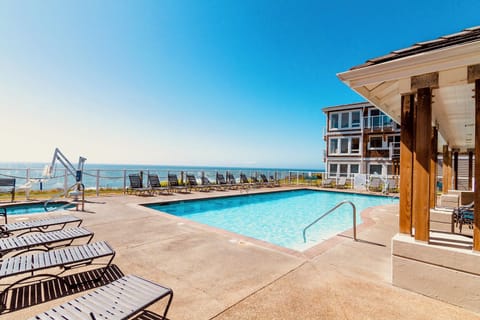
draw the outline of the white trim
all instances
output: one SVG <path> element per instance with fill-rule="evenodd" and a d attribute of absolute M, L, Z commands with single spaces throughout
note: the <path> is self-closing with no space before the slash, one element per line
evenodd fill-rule
<path fill-rule="evenodd" d="M 404 78 L 408 78 L 412 76 L 466 66 L 480 63 L 480 41 L 453 46 L 413 55 L 369 66 L 338 73 L 337 76 L 340 80 L 346 83 L 349 87 L 353 88 Z"/>

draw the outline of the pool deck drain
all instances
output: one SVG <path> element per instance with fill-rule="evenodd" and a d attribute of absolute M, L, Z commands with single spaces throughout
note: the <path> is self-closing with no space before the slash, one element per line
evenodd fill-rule
<path fill-rule="evenodd" d="M 391 239 L 398 229 L 398 209 L 396 205 L 387 205 L 368 210 L 367 214 L 370 220 L 359 228 L 358 237 L 361 241 L 355 242 L 346 236 L 337 236 L 327 241 L 313 252 L 296 254 L 260 243 L 254 242 L 193 223 L 186 223 L 168 215 L 138 205 L 149 202 L 170 201 L 174 198 L 187 199 L 239 194 L 239 190 L 227 192 L 194 193 L 171 196 L 144 197 L 134 196 L 89 197 L 85 212 L 68 211 L 84 220 L 84 226 L 95 232 L 94 240 L 107 240 L 117 252 L 114 262 L 124 274 L 136 274 L 173 288 L 175 294 L 169 315 L 170 319 L 386 319 L 480 319 L 480 315 L 455 306 L 391 286 Z M 79 293 L 2 315 L 0 319 L 24 319 L 80 295 Z M 163 305 L 159 303 L 150 307 L 153 312 L 161 313 Z M 61 213 L 33 214 L 28 217 L 53 216 Z M 12 223 L 18 217 L 10 217 Z"/>

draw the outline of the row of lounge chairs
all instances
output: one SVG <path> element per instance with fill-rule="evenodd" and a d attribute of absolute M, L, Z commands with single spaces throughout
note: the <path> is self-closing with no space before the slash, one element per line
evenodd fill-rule
<path fill-rule="evenodd" d="M 385 181 L 379 178 L 371 178 L 367 186 L 369 191 L 376 192 L 393 192 L 398 191 L 398 185 L 396 179 L 388 179 Z M 322 187 L 333 187 L 341 189 L 347 188 L 347 177 L 339 177 L 338 180 L 327 178 L 322 181 Z"/>
<path fill-rule="evenodd" d="M 260 181 L 253 175 L 249 180 L 245 174 L 240 174 L 239 184 L 233 174 L 227 172 L 227 179 L 222 173 L 216 173 L 216 182 L 212 183 L 206 176 L 201 176 L 201 184 L 197 183 L 197 178 L 192 174 L 185 174 L 186 180 L 184 184 L 180 184 L 176 174 L 168 174 L 167 184 L 162 186 L 162 185 L 157 174 L 147 174 L 148 186 L 143 185 L 142 177 L 138 174 L 129 174 L 130 187 L 126 189 L 128 193 L 143 194 L 169 194 L 177 192 L 186 193 L 193 191 L 207 191 L 216 190 L 239 189 L 245 189 L 255 187 L 273 187 L 280 186 L 279 182 L 271 176 L 268 180 L 265 174 L 260 174 Z"/>
<path fill-rule="evenodd" d="M 99 259 L 106 260 L 105 267 L 90 281 L 98 281 L 103 278 L 115 255 L 114 249 L 105 241 L 90 242 L 95 234 L 85 228 L 81 227 L 82 220 L 73 216 L 61 216 L 54 218 L 42 219 L 5 224 L 0 226 L 0 301 L 0 313 L 8 310 L 14 296 L 9 298 L 9 292 L 24 283 L 31 283 L 33 278 L 40 278 L 40 281 L 50 278 L 56 278 L 70 289 L 86 283 L 85 282 L 66 280 L 59 275 L 71 268 L 90 265 Z M 168 296 L 168 300 L 162 319 L 166 318 L 173 296 L 173 291 L 169 288 L 160 285 L 134 275 L 127 275 L 91 292 L 36 316 L 30 319 L 128 319 L 142 311 L 147 307 Z M 87 243 L 72 245 L 73 241 L 85 238 Z M 51 270 L 60 268 L 61 272 Z M 11 283 L 4 283 L 7 278 Z"/>

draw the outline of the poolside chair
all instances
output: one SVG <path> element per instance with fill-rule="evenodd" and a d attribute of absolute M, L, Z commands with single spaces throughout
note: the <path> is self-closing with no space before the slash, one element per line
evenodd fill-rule
<path fill-rule="evenodd" d="M 210 191 L 211 186 L 205 185 L 199 185 L 195 176 L 196 175 L 190 174 L 186 174 L 187 181 L 187 185 L 192 191 L 192 189 L 200 191 Z"/>
<path fill-rule="evenodd" d="M 252 186 L 256 187 L 260 187 L 261 185 L 260 181 L 258 180 L 256 176 L 251 176 L 250 180 L 252 185 Z"/>
<path fill-rule="evenodd" d="M 279 187 L 280 185 L 280 181 L 277 179 L 273 177 L 275 176 L 270 175 L 269 177 L 269 181 L 271 182 L 274 187 Z"/>
<path fill-rule="evenodd" d="M 60 230 L 64 228 L 67 224 L 73 223 L 77 223 L 77 228 L 82 224 L 82 219 L 74 216 L 68 215 L 64 215 L 66 216 L 61 216 L 50 218 L 23 221 L 0 225 L 0 237 L 7 237 L 15 233 L 15 232 L 22 231 L 22 233 L 16 236 L 20 236 L 27 233 L 36 232 L 40 232 L 53 231 L 51 230 L 46 230 L 53 226 L 59 226 L 56 230 Z"/>
<path fill-rule="evenodd" d="M 371 191 L 379 192 L 383 190 L 383 183 L 382 179 L 381 179 L 377 177 L 372 177 L 374 178 L 371 178 L 368 189 Z"/>
<path fill-rule="evenodd" d="M 132 193 L 134 192 L 139 195 L 140 194 L 150 193 L 151 192 L 150 188 L 144 188 L 142 180 L 139 174 L 129 174 L 129 178 L 130 184 L 129 188 L 127 188 L 127 193 Z"/>
<path fill-rule="evenodd" d="M 346 177 L 340 177 L 337 181 L 335 185 L 336 189 L 337 188 L 343 189 L 346 188 Z"/>
<path fill-rule="evenodd" d="M 14 178 L 1 178 L 0 181 L 0 193 L 10 193 L 11 195 L 11 202 L 13 202 L 15 198 L 15 185 L 16 179 Z"/>
<path fill-rule="evenodd" d="M 201 178 L 202 186 L 207 186 L 211 189 L 217 189 L 218 187 L 218 185 L 211 183 L 211 181 L 207 178 L 209 177 L 203 176 Z"/>
<path fill-rule="evenodd" d="M 82 227 L 74 227 L 65 229 L 40 233 L 35 233 L 16 237 L 0 238 L 0 258 L 1 258 L 14 251 L 16 256 L 26 251 L 35 250 L 47 251 L 60 246 L 68 246 L 72 244 L 74 240 L 82 238 L 88 238 L 86 244 L 90 243 L 94 235 L 94 233 Z"/>
<path fill-rule="evenodd" d="M 325 179 L 323 179 L 322 182 L 322 187 L 331 187 L 329 188 L 333 187 L 333 180 L 329 178 Z"/>
<path fill-rule="evenodd" d="M 242 187 L 241 185 L 237 183 L 236 179 L 232 173 L 227 173 L 227 183 L 230 187 L 232 189 L 238 189 Z"/>
<path fill-rule="evenodd" d="M 386 190 L 390 192 L 398 192 L 398 185 L 396 180 L 394 179 L 387 179 L 386 186 Z"/>
<path fill-rule="evenodd" d="M 173 298 L 173 293 L 172 289 L 168 288 L 134 275 L 127 275 L 123 277 L 82 296 L 30 318 L 30 320 L 40 320 L 44 319 L 59 320 L 69 319 L 69 320 L 92 319 L 129 319 L 136 315 L 154 303 L 168 297 L 168 301 L 164 310 L 162 319 L 167 319 L 167 314 Z"/>
<path fill-rule="evenodd" d="M 250 182 L 246 176 L 246 175 L 241 173 L 240 176 L 240 183 L 246 188 L 252 187 L 254 185 L 251 183 Z"/>
<path fill-rule="evenodd" d="M 161 186 L 161 184 L 159 178 L 157 174 L 148 174 L 148 184 L 150 188 L 152 193 L 165 193 L 163 192 L 169 193 L 170 189 L 166 186 Z"/>
<path fill-rule="evenodd" d="M 43 278 L 50 277 L 55 278 L 65 282 L 60 276 L 66 270 L 83 265 L 90 265 L 94 260 L 102 258 L 109 258 L 106 266 L 93 281 L 98 281 L 104 276 L 115 255 L 115 251 L 104 241 L 82 245 L 65 247 L 43 252 L 25 254 L 4 259 L 0 264 L 0 281 L 14 276 L 16 280 L 11 283 L 0 284 L 5 287 L 0 294 L 0 300 L 2 311 L 6 308 L 9 290 L 24 282 L 29 281 L 37 276 Z M 46 273 L 44 270 L 58 268 L 63 270 L 59 273 Z M 82 284 L 83 283 L 65 284 L 70 287 Z M 42 273 L 37 274 L 35 273 L 42 270 Z M 20 276 L 27 274 L 24 278 Z"/>
<path fill-rule="evenodd" d="M 179 184 L 178 179 L 176 174 L 168 174 L 168 187 L 169 187 L 171 192 L 176 192 L 174 191 L 183 192 L 188 192 L 188 188 L 187 186 L 183 186 Z"/>
<path fill-rule="evenodd" d="M 222 186 L 227 187 L 227 182 L 223 174 L 217 172 L 216 175 L 216 181 L 217 185 L 218 185 Z"/>
<path fill-rule="evenodd" d="M 262 184 L 268 187 L 272 187 L 274 186 L 272 182 L 268 180 L 265 174 L 260 174 L 260 180 Z"/>

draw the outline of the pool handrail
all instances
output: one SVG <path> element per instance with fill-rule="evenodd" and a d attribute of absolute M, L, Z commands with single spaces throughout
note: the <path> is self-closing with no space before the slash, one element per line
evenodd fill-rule
<path fill-rule="evenodd" d="M 353 202 L 352 202 L 348 200 L 344 200 L 340 202 L 334 207 L 325 213 L 308 225 L 303 229 L 303 239 L 305 244 L 306 242 L 306 230 L 331 213 L 341 206 L 348 203 L 352 206 L 353 212 L 353 237 L 354 241 L 357 241 L 356 232 L 356 208 Z"/>

